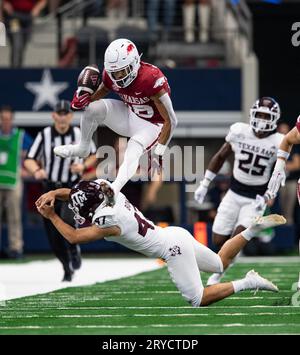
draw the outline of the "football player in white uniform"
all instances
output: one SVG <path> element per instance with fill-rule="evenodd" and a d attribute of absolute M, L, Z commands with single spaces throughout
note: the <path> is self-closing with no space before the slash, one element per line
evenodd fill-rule
<path fill-rule="evenodd" d="M 292 130 L 285 135 L 280 145 L 279 149 L 277 153 L 277 159 L 272 176 L 270 180 L 268 185 L 268 189 L 265 195 L 265 198 L 275 198 L 281 185 L 283 186 L 286 178 L 285 169 L 286 162 L 288 158 L 292 148 L 294 144 L 300 144 L 300 115 L 297 120 L 296 125 Z M 297 194 L 299 203 L 300 205 L 300 179 L 299 177 L 297 188 Z M 298 286 L 298 290 L 300 290 L 300 274 L 299 272 Z M 300 252 L 300 239 L 299 241 L 299 254 Z"/>
<path fill-rule="evenodd" d="M 225 139 L 226 141 L 220 149 L 211 160 L 205 173 L 204 177 L 195 193 L 195 198 L 200 204 L 204 201 L 209 185 L 215 177 L 227 158 L 234 152 L 234 162 L 233 175 L 230 187 L 219 206 L 217 212 L 212 228 L 213 232 L 213 241 L 216 246 L 220 248 L 230 236 L 236 235 L 249 226 L 254 217 L 259 214 L 263 215 L 266 204 L 262 195 L 266 192 L 267 186 L 276 157 L 277 151 L 283 136 L 282 134 L 276 132 L 277 122 L 280 117 L 280 109 L 279 105 L 273 98 L 267 97 L 262 97 L 256 101 L 250 110 L 250 124 L 240 122 L 232 125 Z M 211 285 L 219 282 L 223 274 L 216 273 L 210 277 L 207 284 Z"/>
<path fill-rule="evenodd" d="M 243 290 L 258 289 L 276 292 L 278 290 L 276 286 L 253 271 L 249 271 L 243 279 L 231 282 L 223 283 L 204 288 L 201 280 L 200 271 L 211 272 L 222 272 L 236 255 L 257 232 L 267 227 L 279 225 L 285 223 L 285 219 L 278 215 L 271 215 L 267 217 L 260 217 L 249 227 L 245 231 L 226 242 L 218 254 L 196 241 L 190 233 L 181 227 L 171 227 L 163 228 L 156 226 L 144 217 L 142 213 L 129 202 L 123 194 L 119 193 L 115 200 L 115 204 L 110 206 L 106 196 L 114 193 L 106 181 L 101 179 L 94 181 L 82 181 L 72 189 L 57 189 L 41 196 L 36 203 L 38 210 L 44 217 L 49 218 L 58 231 L 71 243 L 83 243 L 103 239 L 119 243 L 133 250 L 150 257 L 161 258 L 166 261 L 171 278 L 184 298 L 194 307 L 205 306 Z M 70 208 L 74 211 L 76 220 L 81 224 L 86 220 L 90 222 L 92 226 L 76 229 L 65 223 L 55 212 L 53 207 L 55 198 L 70 201 Z"/>

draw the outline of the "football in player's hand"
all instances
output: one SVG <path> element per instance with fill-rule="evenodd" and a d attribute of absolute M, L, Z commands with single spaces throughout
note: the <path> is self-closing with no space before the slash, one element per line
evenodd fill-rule
<path fill-rule="evenodd" d="M 99 68 L 94 64 L 92 64 L 87 66 L 83 69 L 79 75 L 77 83 L 78 88 L 77 91 L 78 96 L 80 96 L 84 94 L 85 93 L 94 94 L 98 87 L 99 87 L 101 80 L 101 76 Z"/>

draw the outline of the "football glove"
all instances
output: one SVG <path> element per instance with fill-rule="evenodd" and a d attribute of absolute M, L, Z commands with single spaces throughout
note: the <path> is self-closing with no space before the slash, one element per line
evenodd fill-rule
<path fill-rule="evenodd" d="M 91 95 L 88 93 L 86 93 L 80 96 L 77 95 L 77 92 L 75 92 L 73 99 L 71 103 L 71 107 L 73 111 L 77 111 L 82 110 L 90 104 L 91 100 Z"/>

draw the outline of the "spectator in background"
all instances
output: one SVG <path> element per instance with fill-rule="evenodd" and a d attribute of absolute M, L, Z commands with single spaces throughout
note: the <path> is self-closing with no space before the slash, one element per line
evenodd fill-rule
<path fill-rule="evenodd" d="M 95 154 L 96 148 L 92 141 L 91 147 L 92 155 L 85 160 L 78 158 L 71 158 L 63 159 L 51 153 L 53 146 L 67 142 L 74 144 L 79 142 L 81 133 L 79 128 L 71 126 L 73 115 L 70 108 L 70 103 L 64 99 L 58 102 L 52 115 L 54 122 L 54 126 L 50 126 L 43 129 L 37 136 L 28 153 L 24 164 L 26 168 L 36 180 L 44 181 L 44 192 L 61 188 L 70 188 L 78 182 L 81 176 L 87 168 L 94 165 L 96 160 Z M 49 242 L 56 256 L 62 264 L 64 271 L 63 281 L 72 281 L 74 270 L 79 269 L 81 265 L 80 249 L 78 245 L 66 243 L 52 224 L 46 219 L 44 219 L 45 226 Z M 60 216 L 70 225 L 75 226 L 74 216 L 73 212 L 69 209 L 67 202 L 58 201 L 55 205 L 55 209 Z"/>
<path fill-rule="evenodd" d="M 121 21 L 127 18 L 128 16 L 128 0 L 107 0 L 106 9 L 106 13 L 108 18 L 112 20 L 116 20 Z"/>
<path fill-rule="evenodd" d="M 287 177 L 286 179 L 285 186 L 281 187 L 279 194 L 280 198 L 280 205 L 282 213 L 287 220 L 287 224 L 294 224 L 294 212 L 296 205 L 296 192 L 297 182 L 299 178 L 300 174 L 300 145 L 294 145 L 287 161 L 286 166 L 286 173 Z M 283 122 L 278 125 L 277 131 L 285 135 L 289 132 L 290 128 L 288 123 Z M 285 202 L 288 201 L 288 203 Z"/>
<path fill-rule="evenodd" d="M 147 19 L 149 32 L 151 41 L 157 41 L 160 37 L 158 32 L 158 28 L 159 6 L 162 1 L 154 0 L 148 0 L 147 5 Z M 171 27 L 173 24 L 175 11 L 176 1 L 178 0 L 162 0 L 163 6 L 163 24 L 164 28 L 162 32 L 163 35 L 166 36 L 170 33 Z"/>
<path fill-rule="evenodd" d="M 190 43 L 195 42 L 195 34 L 196 10 L 196 6 L 198 9 L 198 22 L 199 30 L 198 35 L 199 41 L 203 43 L 207 43 L 209 39 L 210 16 L 211 14 L 211 0 L 184 0 L 183 7 L 183 18 L 184 36 L 185 42 Z"/>
<path fill-rule="evenodd" d="M 21 215 L 22 190 L 21 171 L 21 162 L 31 144 L 32 140 L 24 131 L 13 127 L 13 112 L 11 107 L 7 106 L 3 106 L 0 111 L 0 238 L 1 236 L 2 226 L 1 222 L 4 208 L 8 225 L 8 250 L 4 252 L 4 257 L 15 259 L 21 258 L 23 254 L 22 220 Z"/>
<path fill-rule="evenodd" d="M 11 67 L 21 67 L 23 63 L 23 60 L 26 46 L 30 37 L 32 29 L 33 19 L 37 17 L 46 5 L 48 0 L 3 0 L 3 11 L 4 19 L 8 33 L 9 38 L 11 43 Z"/>
<path fill-rule="evenodd" d="M 3 19 L 3 7 L 2 0 L 0 0 L 0 20 L 2 23 Z"/>
<path fill-rule="evenodd" d="M 56 13 L 57 10 L 60 5 L 61 1 L 62 0 L 48 0 L 48 9 L 49 13 Z"/>

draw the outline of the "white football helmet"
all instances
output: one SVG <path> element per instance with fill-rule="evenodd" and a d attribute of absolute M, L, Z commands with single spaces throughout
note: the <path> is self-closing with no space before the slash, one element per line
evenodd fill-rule
<path fill-rule="evenodd" d="M 140 65 L 140 56 L 134 43 L 127 39 L 117 39 L 110 43 L 108 47 L 105 52 L 104 59 L 104 67 L 109 76 L 116 86 L 123 88 L 128 87 L 137 76 Z M 120 71 L 124 71 L 123 75 L 120 77 L 115 74 Z"/>
<path fill-rule="evenodd" d="M 277 121 L 279 120 L 281 113 L 279 104 L 271 97 L 262 97 L 255 102 L 250 110 L 250 124 L 252 128 L 253 128 L 255 132 L 269 132 L 275 130 L 277 126 Z M 264 114 L 265 118 L 264 118 L 259 114 Z"/>

